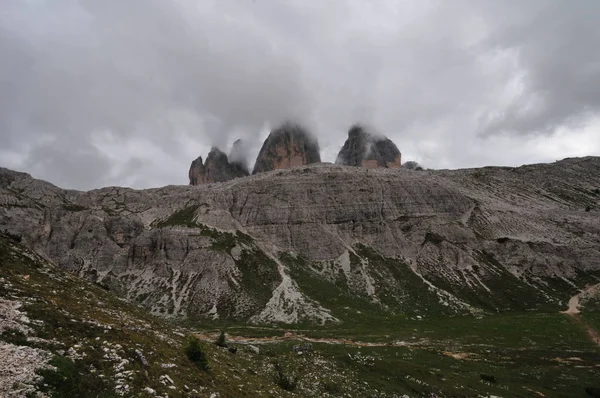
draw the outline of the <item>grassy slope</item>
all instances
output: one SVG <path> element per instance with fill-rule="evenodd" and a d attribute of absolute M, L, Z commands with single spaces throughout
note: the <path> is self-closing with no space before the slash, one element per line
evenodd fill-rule
<path fill-rule="evenodd" d="M 433 393 L 443 396 L 468 397 L 491 394 L 502 397 L 537 397 L 540 393 L 547 397 L 586 397 L 585 387 L 600 386 L 600 379 L 598 375 L 599 351 L 588 339 L 582 327 L 563 314 L 507 313 L 482 317 L 427 318 L 420 321 L 389 317 L 357 326 L 344 326 L 314 329 L 296 329 L 295 333 L 314 338 L 330 338 L 329 343 L 313 343 L 317 352 L 340 368 L 349 370 L 363 383 L 375 390 L 418 397 Z M 230 326 L 229 332 L 234 335 L 249 336 L 280 336 L 291 328 Z M 345 344 L 330 344 L 341 338 L 351 339 L 356 342 L 388 342 L 401 341 L 413 344 L 409 346 L 352 346 Z M 274 344 L 283 355 L 295 341 L 285 341 Z M 495 384 L 481 380 L 481 374 L 495 376 Z M 357 392 L 349 396 L 366 396 Z"/>
<path fill-rule="evenodd" d="M 208 373 L 199 369 L 187 359 L 184 350 L 191 335 L 187 329 L 149 315 L 140 308 L 125 302 L 102 288 L 83 281 L 52 266 L 4 235 L 0 235 L 0 298 L 24 302 L 23 309 L 31 320 L 30 326 L 35 332 L 30 336 L 54 341 L 38 341 L 8 332 L 0 336 L 0 340 L 45 349 L 55 354 L 52 364 L 60 366 L 57 372 L 43 372 L 47 379 L 43 381 L 60 387 L 49 390 L 54 397 L 116 397 L 115 387 L 124 372 L 132 372 L 121 380 L 130 387 L 125 396 L 151 396 L 143 390 L 147 387 L 170 397 L 209 396 L 214 391 L 222 397 L 265 396 L 289 396 L 288 392 L 275 384 L 273 364 L 278 361 L 286 362 L 286 356 L 267 350 L 258 355 L 243 349 L 234 355 L 210 343 L 203 344 L 210 366 Z M 80 358 L 72 361 L 64 355 L 70 348 L 74 348 Z M 150 365 L 144 367 L 135 352 L 140 349 Z M 160 383 L 161 375 L 168 375 L 174 382 L 173 386 Z M 334 369 L 331 373 L 343 375 L 345 371 Z M 118 363 L 127 360 L 122 369 L 118 369 Z M 172 368 L 165 368 L 162 364 L 174 364 Z"/>
<path fill-rule="evenodd" d="M 1 297 L 24 302 L 24 309 L 32 320 L 31 326 L 38 337 L 57 340 L 58 344 L 22 340 L 17 343 L 38 346 L 54 353 L 62 375 L 68 375 L 71 382 L 54 391 L 54 396 L 115 396 L 115 380 L 119 379 L 116 360 L 107 359 L 105 349 L 114 349 L 118 356 L 129 361 L 123 368 L 132 374 L 122 382 L 131 388 L 127 396 L 150 396 L 141 389 L 148 387 L 168 396 L 207 396 L 216 391 L 221 397 L 266 396 L 365 396 L 390 397 L 395 394 L 417 397 L 433 392 L 443 396 L 467 396 L 484 395 L 535 397 L 538 391 L 548 397 L 584 397 L 586 386 L 599 386 L 597 365 L 600 361 L 597 349 L 587 339 L 581 327 L 560 314 L 528 313 L 508 313 L 479 317 L 424 316 L 423 320 L 376 311 L 364 313 L 359 321 L 319 328 L 307 324 L 310 329 L 296 332 L 315 337 L 350 338 L 359 341 L 389 342 L 399 340 L 417 343 L 409 347 L 360 347 L 341 344 L 314 343 L 314 355 L 297 355 L 290 349 L 297 341 L 281 340 L 261 345 L 259 355 L 250 351 L 243 345 L 238 345 L 238 353 L 234 355 L 207 342 L 203 345 L 210 363 L 209 373 L 199 369 L 184 356 L 184 348 L 190 335 L 191 325 L 182 326 L 149 316 L 140 308 L 126 303 L 99 287 L 82 281 L 51 266 L 5 236 L 0 236 Z M 256 328 L 231 324 L 230 334 L 281 336 L 286 328 Z M 285 391 L 277 383 L 275 364 L 280 364 L 283 378 L 298 380 L 294 392 Z M 71 347 L 85 357 L 71 362 L 58 353 Z M 160 383 L 160 376 L 166 374 L 174 380 L 174 390 Z M 138 348 L 148 360 L 149 367 L 143 366 L 135 353 Z M 497 381 L 492 384 L 481 379 L 481 373 L 494 376 Z M 194 325 L 195 329 L 210 329 L 216 326 L 204 323 Z M 333 300 L 345 300 L 341 287 L 338 296 L 332 294 Z M 4 340 L 17 341 L 14 337 L 3 335 Z M 160 367 L 168 363 L 176 364 L 173 368 Z M 466 359 L 457 359 L 449 355 L 461 355 Z M 361 308 L 370 309 L 367 301 Z"/>

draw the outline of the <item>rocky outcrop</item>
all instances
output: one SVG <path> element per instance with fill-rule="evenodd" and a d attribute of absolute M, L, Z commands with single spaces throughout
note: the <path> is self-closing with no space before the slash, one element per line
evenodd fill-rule
<path fill-rule="evenodd" d="M 262 322 L 294 322 L 309 319 L 325 322 L 344 320 L 344 310 L 337 307 L 333 294 L 352 294 L 369 300 L 375 308 L 400 314 L 456 313 L 482 311 L 562 310 L 578 287 L 600 282 L 600 211 L 600 166 L 600 158 L 591 157 L 516 168 L 489 167 L 465 170 L 432 170 L 418 173 L 407 170 L 365 169 L 323 163 L 231 180 L 221 184 L 169 187 L 141 190 L 113 187 L 85 192 L 63 190 L 27 175 L 0 168 L 0 229 L 22 237 L 22 242 L 59 266 L 114 290 L 133 301 L 139 302 L 158 315 L 227 317 Z"/>
<path fill-rule="evenodd" d="M 315 163 L 321 162 L 317 139 L 310 134 L 307 130 L 300 125 L 288 122 L 273 130 L 265 141 L 259 153 L 254 167 L 253 174 L 279 169 L 283 169 Z"/>
<path fill-rule="evenodd" d="M 370 134 L 365 128 L 359 125 L 355 125 L 348 131 L 348 138 L 339 153 L 336 159 L 336 164 L 362 167 L 369 168 L 401 168 L 401 153 L 393 142 L 387 138 Z"/>
<path fill-rule="evenodd" d="M 199 185 L 208 183 L 223 182 L 228 181 L 235 178 L 247 176 L 248 172 L 244 165 L 238 162 L 230 163 L 226 154 L 225 154 L 217 148 L 213 147 L 209 153 L 204 164 L 202 162 L 202 158 L 200 157 L 193 161 L 189 171 L 190 185 Z"/>
<path fill-rule="evenodd" d="M 200 185 L 206 183 L 205 178 L 205 169 L 202 157 L 199 157 L 192 162 L 188 173 L 189 177 L 190 185 Z"/>

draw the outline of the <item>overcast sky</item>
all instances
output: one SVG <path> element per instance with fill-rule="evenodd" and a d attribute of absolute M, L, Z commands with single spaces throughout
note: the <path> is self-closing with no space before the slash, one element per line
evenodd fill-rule
<path fill-rule="evenodd" d="M 187 174 L 191 161 L 201 154 L 204 158 L 213 144 L 227 152 L 236 138 L 253 140 L 256 152 L 272 126 L 287 119 L 301 120 L 319 139 L 323 161 L 333 161 L 347 136 L 347 129 L 355 122 L 367 123 L 396 142 L 405 160 L 415 160 L 430 168 L 451 168 L 548 162 L 572 156 L 600 155 L 600 3 L 596 0 L 413 0 L 0 0 L 0 166 L 27 172 L 65 188 L 90 189 L 114 184 L 139 188 L 188 183 Z"/>

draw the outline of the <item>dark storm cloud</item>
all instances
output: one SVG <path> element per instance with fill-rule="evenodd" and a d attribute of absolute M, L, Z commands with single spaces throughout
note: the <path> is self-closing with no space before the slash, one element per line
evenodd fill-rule
<path fill-rule="evenodd" d="M 600 151 L 600 138 L 594 133 L 600 102 L 600 56 L 598 52 L 600 6 L 593 0 L 573 2 L 523 1 L 375 1 L 171 0 L 32 0 L 0 4 L 0 163 L 66 187 L 89 188 L 105 185 L 130 185 L 141 187 L 186 182 L 188 163 L 214 145 L 227 152 L 234 139 L 245 138 L 257 152 L 269 127 L 288 119 L 299 120 L 318 136 L 324 160 L 333 161 L 351 124 L 362 121 L 395 140 L 407 159 L 414 159 L 428 167 L 457 167 L 499 163 L 520 164 Z"/>
<path fill-rule="evenodd" d="M 515 133 L 528 134 L 539 132 L 551 133 L 561 125 L 579 124 L 587 117 L 598 113 L 600 109 L 600 86 L 594 83 L 600 76 L 600 53 L 597 49 L 600 44 L 600 4 L 593 0 L 585 0 L 574 2 L 556 2 L 538 1 L 526 2 L 526 7 L 520 7 L 521 2 L 500 3 L 492 4 L 488 12 L 489 18 L 495 17 L 494 31 L 484 45 L 516 49 L 517 62 L 523 73 L 521 94 L 501 113 L 490 117 L 483 132 L 489 134 L 502 130 Z"/>

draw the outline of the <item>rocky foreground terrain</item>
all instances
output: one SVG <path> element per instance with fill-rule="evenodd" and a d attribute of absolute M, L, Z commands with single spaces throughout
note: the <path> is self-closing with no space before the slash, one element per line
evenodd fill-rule
<path fill-rule="evenodd" d="M 85 192 L 65 190 L 22 173 L 0 168 L 0 229 L 15 236 L 45 259 L 89 281 L 97 283 L 160 316 L 240 320 L 255 323 L 303 323 L 334 324 L 355 321 L 365 314 L 377 313 L 413 317 L 535 310 L 555 312 L 566 308 L 568 299 L 584 286 L 600 282 L 600 158 L 590 157 L 515 168 L 492 167 L 447 171 L 417 171 L 400 168 L 369 169 L 321 163 L 261 173 L 216 184 L 173 186 L 145 190 L 111 187 Z"/>

